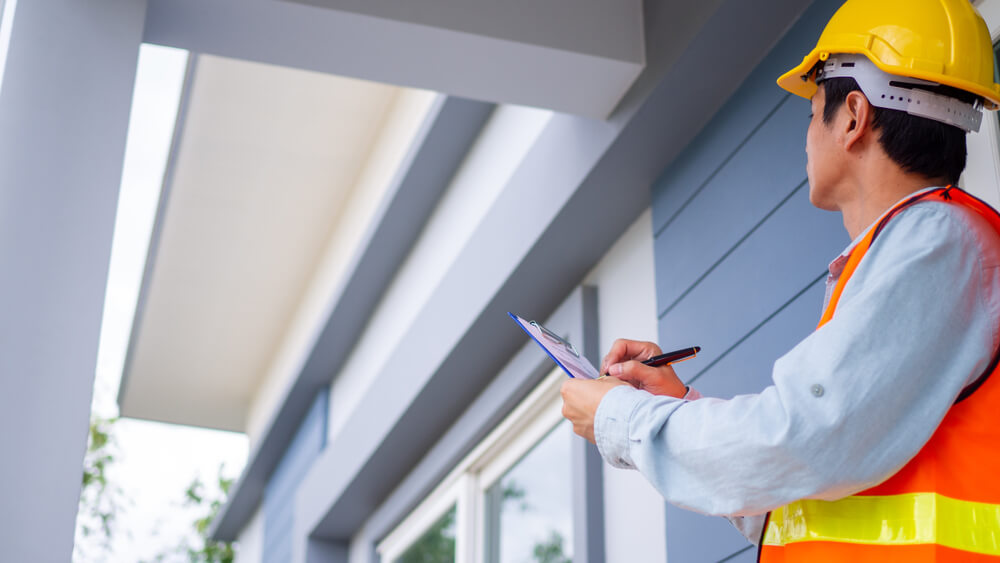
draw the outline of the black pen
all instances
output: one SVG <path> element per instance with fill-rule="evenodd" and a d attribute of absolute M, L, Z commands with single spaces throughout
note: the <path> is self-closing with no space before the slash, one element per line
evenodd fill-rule
<path fill-rule="evenodd" d="M 701 347 L 695 346 L 662 354 L 643 361 L 640 363 L 652 367 L 658 367 L 679 362 L 696 357 L 697 353 L 701 351 Z M 610 373 L 605 373 L 599 378 L 609 377 Z"/>
<path fill-rule="evenodd" d="M 701 349 L 699 346 L 695 346 L 662 354 L 640 362 L 645 365 L 655 367 L 676 363 L 689 359 L 694 358 Z"/>

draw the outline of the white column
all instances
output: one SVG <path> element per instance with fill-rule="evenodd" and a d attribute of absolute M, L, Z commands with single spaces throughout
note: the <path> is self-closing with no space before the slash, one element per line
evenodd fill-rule
<path fill-rule="evenodd" d="M 71 557 L 104 294 L 138 50 L 142 37 L 147 0 L 21 0 L 16 4 L 0 98 L 0 461 L 0 550 L 4 561 L 69 561 Z"/>

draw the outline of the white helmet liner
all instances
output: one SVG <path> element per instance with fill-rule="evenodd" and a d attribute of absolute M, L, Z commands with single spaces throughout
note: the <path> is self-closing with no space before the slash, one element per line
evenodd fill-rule
<path fill-rule="evenodd" d="M 939 86 L 938 83 L 912 78 L 893 75 L 882 71 L 864 55 L 852 54 L 836 54 L 830 56 L 823 64 L 817 77 L 817 83 L 830 78 L 847 77 L 854 78 L 860 88 L 873 106 L 904 111 L 912 115 L 923 117 L 958 127 L 967 132 L 979 130 L 983 118 L 982 103 L 970 104 L 957 99 L 918 88 L 909 88 L 900 85 L 931 86 Z"/>

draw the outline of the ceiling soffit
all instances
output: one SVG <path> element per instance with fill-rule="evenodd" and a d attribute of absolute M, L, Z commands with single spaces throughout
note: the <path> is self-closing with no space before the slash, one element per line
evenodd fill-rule
<path fill-rule="evenodd" d="M 189 94 L 188 109 L 172 164 L 173 173 L 152 271 L 134 335 L 121 402 L 123 415 L 233 430 L 243 430 L 250 401 L 289 324 L 378 137 L 384 120 L 400 93 L 399 88 L 352 79 L 211 56 L 199 56 Z"/>

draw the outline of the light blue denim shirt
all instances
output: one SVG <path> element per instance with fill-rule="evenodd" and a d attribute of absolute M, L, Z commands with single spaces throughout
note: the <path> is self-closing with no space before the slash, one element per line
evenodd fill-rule
<path fill-rule="evenodd" d="M 956 205 L 927 200 L 908 207 L 887 224 L 845 287 L 834 318 L 776 361 L 772 373 L 773 384 L 757 394 L 738 396 L 728 400 L 690 396 L 683 399 L 657 396 L 626 386 L 616 387 L 603 398 L 595 417 L 595 438 L 601 454 L 612 466 L 638 469 L 670 503 L 705 514 L 728 516 L 753 543 L 758 541 L 765 512 L 801 498 L 835 500 L 883 482 L 915 456 L 934 431 L 962 390 L 984 372 L 1000 342 L 1000 246 L 986 221 Z M 830 266 L 828 289 L 836 283 L 854 241 Z"/>

